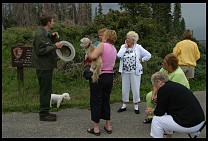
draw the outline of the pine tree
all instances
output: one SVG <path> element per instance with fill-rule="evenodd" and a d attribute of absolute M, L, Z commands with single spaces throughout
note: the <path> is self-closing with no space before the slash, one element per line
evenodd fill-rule
<path fill-rule="evenodd" d="M 158 25 L 159 23 L 160 25 L 165 27 L 166 32 L 170 32 L 172 26 L 172 22 L 171 7 L 171 3 L 152 3 L 151 6 L 152 10 L 152 14 L 153 18 L 157 21 Z"/>
<path fill-rule="evenodd" d="M 5 30 L 3 25 L 3 21 L 2 24 L 2 32 Z"/>
<path fill-rule="evenodd" d="M 182 36 L 183 30 L 182 32 L 180 21 L 181 23 L 181 3 L 175 3 L 174 5 L 173 20 L 173 26 L 175 33 L 176 36 L 180 38 Z"/>
<path fill-rule="evenodd" d="M 103 13 L 102 10 L 103 12 L 102 5 L 100 2 L 98 5 L 98 15 L 103 15 Z"/>
<path fill-rule="evenodd" d="M 184 18 L 182 18 L 180 25 L 181 23 L 181 30 L 182 32 L 186 30 L 186 26 Z"/>
<path fill-rule="evenodd" d="M 75 24 L 79 23 L 78 22 L 78 21 L 77 18 L 78 20 L 77 15 L 77 11 L 75 3 L 72 3 L 72 19 Z"/>
<path fill-rule="evenodd" d="M 98 14 L 97 11 L 97 7 L 95 7 L 95 18 Z"/>
<path fill-rule="evenodd" d="M 129 12 L 130 12 L 130 14 L 132 17 L 139 16 L 146 18 L 150 18 L 151 16 L 151 10 L 150 3 L 118 3 L 119 6 L 120 4 L 120 8 L 121 10 L 124 9 Z"/>
<path fill-rule="evenodd" d="M 79 13 L 78 18 L 78 25 L 88 25 L 91 21 L 91 17 L 88 15 L 91 14 L 89 9 L 92 9 L 90 8 L 89 7 L 88 3 L 79 3 L 78 10 Z"/>
<path fill-rule="evenodd" d="M 166 28 L 166 32 L 170 32 L 172 29 L 172 17 L 173 19 L 171 12 L 171 3 L 165 3 L 165 8 L 164 15 L 165 21 L 164 19 L 164 24 Z"/>
<path fill-rule="evenodd" d="M 92 20 L 92 4 L 90 3 L 87 4 L 88 14 L 88 19 L 90 23 Z"/>

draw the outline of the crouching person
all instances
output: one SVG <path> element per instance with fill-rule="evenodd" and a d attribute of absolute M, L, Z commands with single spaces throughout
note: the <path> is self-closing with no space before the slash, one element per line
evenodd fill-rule
<path fill-rule="evenodd" d="M 155 109 L 150 108 L 146 108 L 145 113 L 147 115 L 151 114 L 154 115 L 151 126 L 151 130 L 150 135 L 154 138 L 163 138 L 165 133 L 170 138 L 173 133 L 173 131 L 178 132 L 190 133 L 193 132 L 198 131 L 202 126 L 204 122 L 205 118 L 204 113 L 201 106 L 199 102 L 195 96 L 189 89 L 182 85 L 178 83 L 168 80 L 168 75 L 161 72 L 156 72 L 156 73 L 152 75 L 151 79 L 152 85 L 156 87 L 158 89 L 157 96 L 157 104 Z"/>

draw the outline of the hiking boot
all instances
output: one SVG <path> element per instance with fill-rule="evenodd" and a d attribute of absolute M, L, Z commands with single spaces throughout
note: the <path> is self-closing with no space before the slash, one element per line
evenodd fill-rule
<path fill-rule="evenodd" d="M 56 121 L 56 115 L 55 117 L 50 114 L 46 114 L 48 115 L 41 115 L 40 117 L 40 121 L 45 121 L 52 122 Z"/>
<path fill-rule="evenodd" d="M 50 116 L 55 117 L 56 117 L 56 114 L 49 113 Z"/>

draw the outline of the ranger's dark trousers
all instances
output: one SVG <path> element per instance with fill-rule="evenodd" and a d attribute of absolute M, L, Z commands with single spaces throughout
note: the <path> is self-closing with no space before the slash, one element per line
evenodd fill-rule
<path fill-rule="evenodd" d="M 40 95 L 39 99 L 40 103 L 40 108 L 39 115 L 45 115 L 49 113 L 50 107 L 50 103 L 52 88 L 52 83 L 53 69 L 49 70 L 36 70 L 36 72 L 39 84 L 40 90 Z"/>

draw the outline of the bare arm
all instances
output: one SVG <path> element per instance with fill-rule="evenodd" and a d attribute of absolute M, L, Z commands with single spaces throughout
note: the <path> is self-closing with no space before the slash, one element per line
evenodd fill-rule
<path fill-rule="evenodd" d="M 148 107 L 150 108 L 146 108 L 145 110 L 145 114 L 148 115 L 154 115 L 154 111 L 155 109 Z"/>
<path fill-rule="evenodd" d="M 98 58 L 100 55 L 101 57 L 101 55 L 103 51 L 103 43 L 99 43 L 98 46 L 97 46 L 89 57 L 90 57 L 90 59 L 94 60 Z"/>
<path fill-rule="evenodd" d="M 155 102 L 157 102 L 157 96 L 156 95 L 158 90 L 154 85 L 153 87 L 151 100 Z"/>

